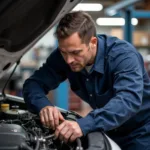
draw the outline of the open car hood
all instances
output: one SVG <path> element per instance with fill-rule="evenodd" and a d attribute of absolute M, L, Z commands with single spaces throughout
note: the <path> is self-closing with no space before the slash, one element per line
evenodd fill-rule
<path fill-rule="evenodd" d="M 0 3 L 0 78 L 4 75 L 7 70 L 15 63 L 42 37 L 67 13 L 77 4 L 82 0 L 1 0 Z"/>

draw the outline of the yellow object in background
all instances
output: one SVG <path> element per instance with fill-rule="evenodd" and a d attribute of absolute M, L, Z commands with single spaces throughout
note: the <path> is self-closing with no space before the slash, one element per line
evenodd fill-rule
<path fill-rule="evenodd" d="M 8 104 L 1 104 L 1 111 L 4 112 L 8 111 L 10 107 L 10 105 Z"/>

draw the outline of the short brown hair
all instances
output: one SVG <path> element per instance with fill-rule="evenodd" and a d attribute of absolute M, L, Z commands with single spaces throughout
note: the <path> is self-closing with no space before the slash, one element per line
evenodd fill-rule
<path fill-rule="evenodd" d="M 73 34 L 73 33 L 78 32 L 79 36 L 80 37 L 82 42 L 87 44 L 89 43 L 92 36 L 96 36 L 96 29 L 95 24 L 93 20 L 90 15 L 82 11 L 75 11 L 77 12 L 72 12 L 65 15 L 60 21 L 57 27 L 55 34 L 58 39 L 59 40 L 64 39 L 68 37 Z"/>

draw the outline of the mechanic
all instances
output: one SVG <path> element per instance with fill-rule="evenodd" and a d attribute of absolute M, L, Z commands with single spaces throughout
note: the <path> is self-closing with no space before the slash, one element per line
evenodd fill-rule
<path fill-rule="evenodd" d="M 58 47 L 51 54 L 46 61 L 30 78 L 25 81 L 23 89 L 23 95 L 29 109 L 40 114 L 40 118 L 43 124 L 48 126 L 55 130 L 55 137 L 66 142 L 73 141 L 77 138 L 94 131 L 104 131 L 124 150 L 150 150 L 150 79 L 144 67 L 143 58 L 131 44 L 123 40 L 103 34 L 97 36 L 95 24 L 90 15 L 84 12 L 78 11 L 66 14 L 60 21 L 58 25 L 55 33 L 58 40 Z M 94 109 L 84 117 L 76 121 L 69 121 L 65 120 L 57 108 L 50 102 L 46 96 L 50 90 L 57 88 L 61 82 L 65 81 L 67 79 L 69 80 L 71 89 L 80 97 L 89 104 Z"/>

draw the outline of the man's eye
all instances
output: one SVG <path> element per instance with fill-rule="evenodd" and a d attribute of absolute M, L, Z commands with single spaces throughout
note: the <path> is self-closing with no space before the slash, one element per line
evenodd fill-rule
<path fill-rule="evenodd" d="M 61 51 L 62 54 L 65 55 L 65 52 Z"/>
<path fill-rule="evenodd" d="M 79 54 L 80 51 L 76 51 L 72 53 L 76 55 Z"/>

